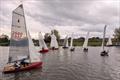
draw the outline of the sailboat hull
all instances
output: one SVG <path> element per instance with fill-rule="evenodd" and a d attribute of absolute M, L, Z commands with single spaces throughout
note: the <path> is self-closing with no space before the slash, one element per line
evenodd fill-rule
<path fill-rule="evenodd" d="M 61 47 L 64 49 L 68 49 L 69 48 L 65 46 Z"/>
<path fill-rule="evenodd" d="M 86 52 L 88 51 L 88 48 L 84 48 L 83 51 Z"/>
<path fill-rule="evenodd" d="M 3 73 L 13 73 L 23 71 L 34 69 L 39 68 L 41 67 L 42 69 L 42 62 L 33 62 L 35 63 L 30 63 L 28 66 L 19 68 L 17 69 L 14 68 L 14 66 L 10 66 L 10 65 L 5 67 L 3 71 Z"/>
<path fill-rule="evenodd" d="M 41 50 L 38 52 L 42 53 L 46 53 L 50 50 L 46 49 L 43 49 L 45 50 Z"/>
<path fill-rule="evenodd" d="M 70 51 L 74 51 L 75 49 L 76 48 L 71 48 Z"/>
<path fill-rule="evenodd" d="M 114 45 L 105 45 L 108 47 L 112 47 Z"/>
<path fill-rule="evenodd" d="M 56 48 L 52 47 L 52 48 L 49 49 L 51 50 L 58 50 L 60 48 Z"/>
<path fill-rule="evenodd" d="M 100 55 L 103 56 L 108 56 L 108 52 L 104 51 L 102 51 Z"/>

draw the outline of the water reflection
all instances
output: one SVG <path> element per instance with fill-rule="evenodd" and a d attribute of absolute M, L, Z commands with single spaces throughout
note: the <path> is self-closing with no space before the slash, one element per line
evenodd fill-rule
<path fill-rule="evenodd" d="M 60 48 L 59 50 L 51 51 L 50 51 L 46 54 L 42 54 L 43 67 L 42 69 L 37 69 L 24 72 L 15 73 L 11 74 L 2 74 L 2 72 L 0 77 L 4 80 L 120 80 L 120 48 L 112 47 L 109 49 L 111 50 L 108 57 L 101 57 L 100 54 L 100 47 L 89 47 L 89 48 L 88 52 L 83 52 L 81 47 L 76 47 L 75 51 L 71 53 L 69 49 L 64 49 Z M 9 55 L 5 55 L 5 57 L 0 61 L 3 65 L 5 60 L 6 62 L 6 57 Z M 7 54 L 6 50 L 2 52 Z M 2 53 L 2 55 L 0 54 L 2 57 L 3 55 Z M 0 66 L 4 66 L 2 65 L 0 64 Z"/>

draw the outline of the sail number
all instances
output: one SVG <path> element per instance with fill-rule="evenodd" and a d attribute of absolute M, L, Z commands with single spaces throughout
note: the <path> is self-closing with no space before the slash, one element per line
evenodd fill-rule
<path fill-rule="evenodd" d="M 23 34 L 22 32 L 14 32 L 13 30 L 12 35 L 15 39 L 21 39 Z"/>

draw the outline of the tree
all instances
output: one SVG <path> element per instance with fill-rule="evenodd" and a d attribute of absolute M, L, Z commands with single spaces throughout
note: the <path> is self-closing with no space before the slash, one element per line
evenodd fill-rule
<path fill-rule="evenodd" d="M 60 40 L 60 35 L 58 31 L 59 30 L 53 29 L 55 30 L 51 30 L 51 34 L 53 34 L 53 31 L 58 41 Z"/>
<path fill-rule="evenodd" d="M 5 46 L 9 45 L 9 37 L 6 35 L 2 34 L 0 37 L 0 44 L 1 46 Z"/>
<path fill-rule="evenodd" d="M 45 33 L 44 38 L 45 42 L 50 42 L 51 39 L 50 34 L 51 33 Z"/>
<path fill-rule="evenodd" d="M 114 37 L 118 43 L 119 41 L 120 43 L 120 27 L 118 28 L 116 28 L 114 32 Z"/>

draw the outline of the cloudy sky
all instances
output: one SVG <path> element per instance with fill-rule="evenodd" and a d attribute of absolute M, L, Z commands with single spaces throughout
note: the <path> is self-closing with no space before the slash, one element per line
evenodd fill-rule
<path fill-rule="evenodd" d="M 74 34 L 77 36 L 75 37 L 81 36 L 85 36 L 86 34 L 86 32 L 90 31 L 90 36 L 97 36 L 102 37 L 103 28 L 105 24 L 108 25 L 107 30 L 107 36 L 112 35 L 113 35 L 114 29 L 120 26 L 120 0 L 23 0 L 23 4 L 25 13 L 27 27 L 29 30 L 33 38 L 37 38 L 37 35 L 40 30 L 43 34 L 51 31 L 51 29 L 56 29 L 59 31 L 62 38 L 67 34 L 69 35 L 74 32 Z M 4 33 L 5 34 L 10 35 L 11 28 L 12 12 L 19 4 L 21 4 L 20 0 L 0 0 L 0 34 Z"/>

